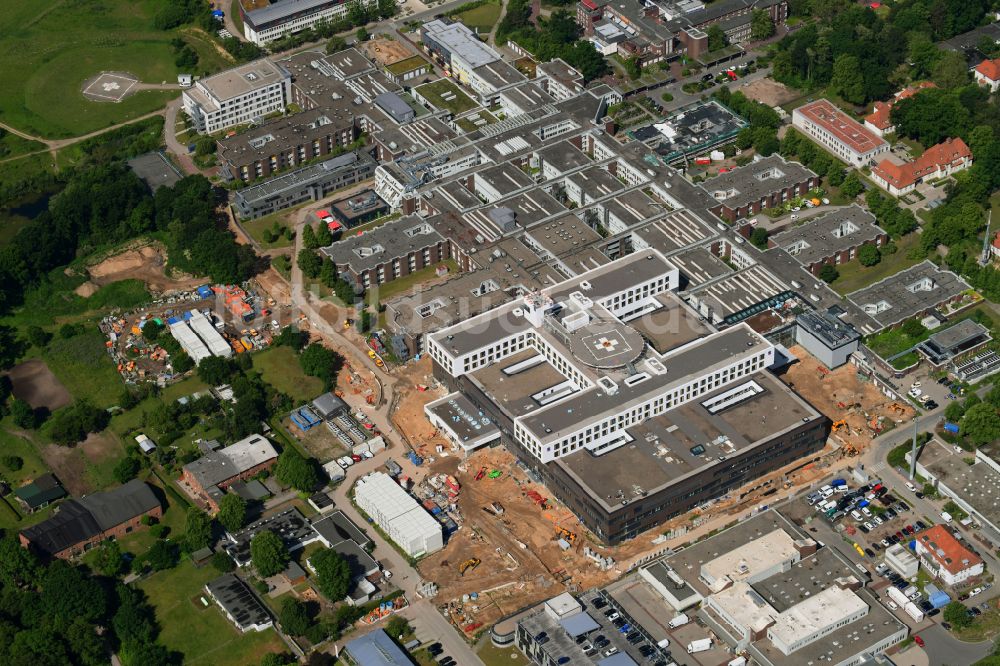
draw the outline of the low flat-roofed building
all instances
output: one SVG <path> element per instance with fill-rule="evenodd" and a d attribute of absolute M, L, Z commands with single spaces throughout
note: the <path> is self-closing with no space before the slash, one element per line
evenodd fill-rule
<path fill-rule="evenodd" d="M 869 608 L 868 604 L 852 590 L 843 588 L 836 585 L 831 586 L 811 596 L 778 615 L 773 626 L 768 629 L 767 636 L 771 643 L 786 656 L 790 656 L 798 650 L 812 644 L 835 631 L 838 627 L 856 622 L 868 614 Z"/>
<path fill-rule="evenodd" d="M 215 491 L 223 490 L 236 480 L 245 480 L 271 467 L 277 461 L 278 453 L 268 439 L 261 435 L 252 435 L 225 448 L 211 452 L 184 466 L 182 472 L 182 481 L 192 493 L 208 505 L 213 511 L 218 509 Z"/>
<path fill-rule="evenodd" d="M 767 208 L 780 207 L 784 202 L 806 195 L 810 190 L 819 186 L 821 180 L 817 174 L 797 162 L 790 162 L 775 154 L 710 178 L 700 185 L 716 203 L 711 209 L 713 213 L 730 222 L 752 216 Z"/>
<path fill-rule="evenodd" d="M 424 406 L 424 410 L 430 422 L 456 444 L 467 452 L 497 441 L 501 435 L 499 428 L 461 393 L 454 392 Z"/>
<path fill-rule="evenodd" d="M 568 99 L 582 92 L 584 87 L 584 78 L 580 72 L 560 58 L 556 58 L 546 63 L 539 63 L 536 67 L 536 81 L 557 101 Z"/>
<path fill-rule="evenodd" d="M 953 272 L 939 268 L 928 259 L 909 268 L 894 274 L 869 286 L 848 294 L 847 298 L 884 327 L 892 326 L 910 318 L 924 314 L 945 303 L 960 298 L 964 292 L 971 291 L 970 285 Z"/>
<path fill-rule="evenodd" d="M 376 161 L 364 150 L 345 153 L 321 162 L 288 172 L 256 185 L 251 185 L 236 192 L 233 199 L 233 205 L 240 219 L 255 219 L 304 202 L 318 200 L 337 190 L 359 183 L 372 177 L 375 171 Z"/>
<path fill-rule="evenodd" d="M 859 349 L 861 335 L 851 325 L 844 322 L 834 315 L 823 309 L 804 313 L 796 317 L 795 341 L 830 369 L 839 367 L 847 362 L 852 354 Z"/>
<path fill-rule="evenodd" d="M 243 633 L 250 631 L 263 631 L 273 625 L 273 620 L 265 605 L 259 600 L 247 584 L 233 573 L 227 573 L 207 583 L 204 588 L 206 592 L 219 606 L 228 619 Z"/>
<path fill-rule="evenodd" d="M 977 448 L 974 454 L 974 464 L 970 465 L 963 459 L 969 456 L 964 450 L 960 453 L 933 437 L 920 451 L 917 462 L 917 473 L 932 482 L 940 495 L 950 498 L 971 517 L 983 526 L 979 532 L 1000 547 L 1000 447 L 995 443 L 989 443 Z"/>
<path fill-rule="evenodd" d="M 697 312 L 717 326 L 730 326 L 743 321 L 749 317 L 769 309 L 779 306 L 794 295 L 787 284 L 761 264 L 755 264 L 725 276 L 720 279 L 687 292 L 685 298 Z"/>
<path fill-rule="evenodd" d="M 985 569 L 983 559 L 957 540 L 946 525 L 935 525 L 917 534 L 915 538 L 915 552 L 924 566 L 932 576 L 951 586 L 959 585 L 969 579 L 983 574 Z"/>
<path fill-rule="evenodd" d="M 793 110 L 792 119 L 793 126 L 818 143 L 839 158 L 853 166 L 860 167 L 872 164 L 878 156 L 889 151 L 889 144 L 873 132 L 849 116 L 828 100 L 821 98 L 803 105 Z"/>
<path fill-rule="evenodd" d="M 733 272 L 733 268 L 711 251 L 710 246 L 695 246 L 672 255 L 670 260 L 678 266 L 681 273 L 681 279 L 680 290 L 683 291 L 696 288 L 705 283 L 720 278 Z"/>
<path fill-rule="evenodd" d="M 711 149 L 734 140 L 736 136 L 748 123 L 715 100 L 706 102 L 698 102 L 678 110 L 661 122 L 627 131 L 629 135 L 651 148 L 659 159 L 666 164 L 680 163 L 688 156 L 698 154 L 707 154 Z"/>
<path fill-rule="evenodd" d="M 726 552 L 701 565 L 699 576 L 712 592 L 718 592 L 736 583 L 753 583 L 786 570 L 801 557 L 802 546 L 786 530 L 777 528 L 749 542 L 739 549 Z"/>
<path fill-rule="evenodd" d="M 962 355 L 973 351 L 990 342 L 992 338 L 987 328 L 973 319 L 965 319 L 957 323 L 935 332 L 916 347 L 934 366 L 940 366 Z"/>
<path fill-rule="evenodd" d="M 639 576 L 644 580 L 677 612 L 682 612 L 702 602 L 703 597 L 693 588 L 676 572 L 663 561 L 659 560 L 639 569 Z"/>
<path fill-rule="evenodd" d="M 811 273 L 817 276 L 824 265 L 829 264 L 838 265 L 854 259 L 861 246 L 868 244 L 880 247 L 889 242 L 889 235 L 878 226 L 873 215 L 855 204 L 813 217 L 803 224 L 792 228 L 770 237 L 768 244 L 773 247 L 781 247 L 794 257 Z"/>
<path fill-rule="evenodd" d="M 622 201 L 608 201 L 601 205 L 608 206 L 608 228 L 611 233 L 621 233 L 631 228 L 631 243 L 636 250 L 651 248 L 664 253 L 669 254 L 698 243 L 707 240 L 716 234 L 709 224 L 696 214 L 687 209 L 665 212 L 670 208 L 664 204 L 656 202 L 640 192 L 633 191 L 628 194 L 642 194 L 642 197 L 631 198 L 627 210 L 621 210 Z M 649 217 L 659 218 L 642 224 Z"/>
<path fill-rule="evenodd" d="M 315 541 L 320 540 L 320 536 L 297 507 L 292 507 L 271 516 L 261 519 L 230 535 L 228 541 L 223 547 L 240 568 L 251 563 L 251 542 L 256 535 L 263 531 L 270 531 L 282 538 L 286 548 L 290 553 L 298 550 Z"/>
<path fill-rule="evenodd" d="M 885 563 L 901 576 L 905 578 L 910 579 L 917 576 L 919 568 L 919 560 L 901 543 L 897 543 L 885 549 L 884 559 Z"/>
<path fill-rule="evenodd" d="M 356 666 L 400 666 L 412 663 L 411 659 L 403 649 L 382 629 L 377 629 L 372 632 L 347 642 L 344 647 L 344 657 L 348 664 Z"/>

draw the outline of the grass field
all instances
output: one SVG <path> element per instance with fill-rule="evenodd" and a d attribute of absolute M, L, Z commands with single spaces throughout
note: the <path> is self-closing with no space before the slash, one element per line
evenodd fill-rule
<path fill-rule="evenodd" d="M 176 82 L 177 70 L 169 40 L 184 32 L 155 30 L 151 20 L 163 3 L 156 0 L 87 0 L 79 3 L 62 0 L 8 0 L 0 17 L 0 50 L 5 64 L 0 69 L 0 119 L 31 134 L 51 138 L 75 136 L 159 109 L 170 99 L 178 96 L 178 91 L 142 91 L 119 103 L 99 103 L 86 100 L 81 93 L 82 82 L 102 71 L 115 70 L 131 72 L 147 83 Z M 198 72 L 218 67 L 222 59 L 208 43 L 198 44 L 192 39 L 192 45 L 206 61 L 199 64 Z"/>
<path fill-rule="evenodd" d="M 290 240 L 282 233 L 272 242 L 267 241 L 265 233 L 277 223 L 281 227 L 289 227 L 293 211 L 299 208 L 283 211 L 252 220 L 241 221 L 240 224 L 245 230 L 252 237 L 266 249 L 289 247 L 294 244 L 294 234 Z"/>
<path fill-rule="evenodd" d="M 894 242 L 898 248 L 896 253 L 888 256 L 874 266 L 868 267 L 862 266 L 857 258 L 836 267 L 841 276 L 830 285 L 838 294 L 844 295 L 868 286 L 891 275 L 908 268 L 922 261 L 922 259 L 911 259 L 907 256 L 910 251 L 919 244 L 919 234 L 912 233 Z"/>
<path fill-rule="evenodd" d="M 431 104 L 435 107 L 441 109 L 446 109 L 456 116 L 478 106 L 476 102 L 465 93 L 454 83 L 447 79 L 441 79 L 416 87 L 413 92 L 418 93 Z M 450 93 L 447 101 L 443 96 Z"/>
<path fill-rule="evenodd" d="M 488 34 L 500 18 L 501 7 L 499 2 L 490 2 L 481 6 L 456 14 L 452 18 L 459 20 L 471 29 L 476 30 L 481 34 Z"/>
<path fill-rule="evenodd" d="M 219 575 L 211 565 L 198 569 L 185 558 L 176 568 L 159 572 L 138 584 L 154 607 L 157 621 L 162 628 L 158 641 L 166 646 L 183 654 L 183 663 L 219 666 L 240 666 L 259 663 L 265 652 L 281 652 L 284 646 L 273 629 L 262 632 L 251 632 L 242 636 L 226 618 L 217 605 L 208 598 L 203 589 L 205 584 Z M 204 595 L 210 604 L 206 609 L 200 600 Z"/>
<path fill-rule="evenodd" d="M 308 376 L 301 372 L 299 362 L 294 351 L 289 347 L 274 347 L 252 355 L 254 369 L 260 372 L 263 379 L 272 385 L 278 390 L 290 396 L 295 402 L 303 402 L 313 399 L 322 392 L 323 384 L 318 378 Z"/>
<path fill-rule="evenodd" d="M 519 666 L 529 663 L 523 654 L 515 647 L 503 649 L 496 647 L 487 641 L 477 654 L 486 666 Z"/>
<path fill-rule="evenodd" d="M 438 265 L 443 264 L 447 267 L 450 275 L 455 275 L 459 272 L 457 264 L 452 260 L 448 259 L 428 267 L 416 271 L 405 276 L 367 290 L 365 294 L 366 303 L 372 304 L 376 301 L 385 302 L 398 295 L 428 280 L 435 278 L 435 272 Z"/>

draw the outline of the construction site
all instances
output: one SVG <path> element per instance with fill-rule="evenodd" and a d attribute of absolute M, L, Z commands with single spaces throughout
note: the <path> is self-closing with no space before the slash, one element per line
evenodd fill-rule
<path fill-rule="evenodd" d="M 867 376 L 860 374 L 857 367 L 849 363 L 833 370 L 827 368 L 800 346 L 794 346 L 789 350 L 800 361 L 791 366 L 782 377 L 783 381 L 794 389 L 819 411 L 828 417 L 833 423 L 831 438 L 839 443 L 845 456 L 852 457 L 862 453 L 867 447 L 873 438 L 911 420 L 915 414 L 915 410 L 905 402 L 893 400 L 884 394 Z"/>

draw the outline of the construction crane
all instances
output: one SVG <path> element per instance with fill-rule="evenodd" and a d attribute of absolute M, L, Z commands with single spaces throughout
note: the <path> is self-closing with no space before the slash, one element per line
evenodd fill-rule
<path fill-rule="evenodd" d="M 481 564 L 481 560 L 478 558 L 470 558 L 460 564 L 458 568 L 461 576 L 464 576 L 467 571 L 473 570 Z"/>
<path fill-rule="evenodd" d="M 987 222 L 982 253 L 979 262 L 980 265 L 985 266 L 990 262 L 991 255 L 991 251 L 990 247 L 991 243 L 990 234 L 990 227 L 992 210 L 990 210 L 988 214 Z"/>

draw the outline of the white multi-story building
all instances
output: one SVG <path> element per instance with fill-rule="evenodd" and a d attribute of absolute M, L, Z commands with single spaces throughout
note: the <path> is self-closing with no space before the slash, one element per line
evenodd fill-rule
<path fill-rule="evenodd" d="M 657 296 L 677 288 L 679 273 L 657 250 L 644 250 L 435 333 L 428 338 L 428 352 L 451 377 L 463 376 L 526 350 L 534 350 L 539 363 L 548 363 L 567 380 L 550 396 L 541 397 L 542 407 L 513 419 L 514 440 L 544 464 L 586 448 L 595 457 L 631 442 L 626 429 L 773 365 L 775 347 L 744 324 L 698 339 L 664 355 L 646 351 L 643 337 L 625 323 L 660 307 Z M 635 372 L 622 372 L 631 365 Z M 730 398 L 719 395 L 720 403 Z"/>
<path fill-rule="evenodd" d="M 291 98 L 291 75 L 267 57 L 219 73 L 196 82 L 193 87 L 182 93 L 183 107 L 198 132 L 210 134 L 235 126 L 259 120 L 269 114 L 284 111 Z"/>
<path fill-rule="evenodd" d="M 853 119 L 826 99 L 819 99 L 794 109 L 792 116 L 792 125 L 836 156 L 854 167 L 860 167 L 875 163 L 876 156 L 889 152 L 890 146 L 886 141 L 866 127 Z"/>
<path fill-rule="evenodd" d="M 386 474 L 381 472 L 373 472 L 359 479 L 355 487 L 355 499 L 359 507 L 368 514 L 383 531 L 412 558 L 435 552 L 443 547 L 443 534 L 442 527 L 417 501 Z"/>
<path fill-rule="evenodd" d="M 240 11 L 244 26 L 244 34 L 249 41 L 261 46 L 285 36 L 310 28 L 323 21 L 334 22 L 346 18 L 351 3 L 340 0 L 276 0 L 259 8 L 246 9 L 241 2 Z M 359 0 L 364 4 L 370 4 L 370 0 Z M 257 3 L 248 3 L 256 7 Z"/>

